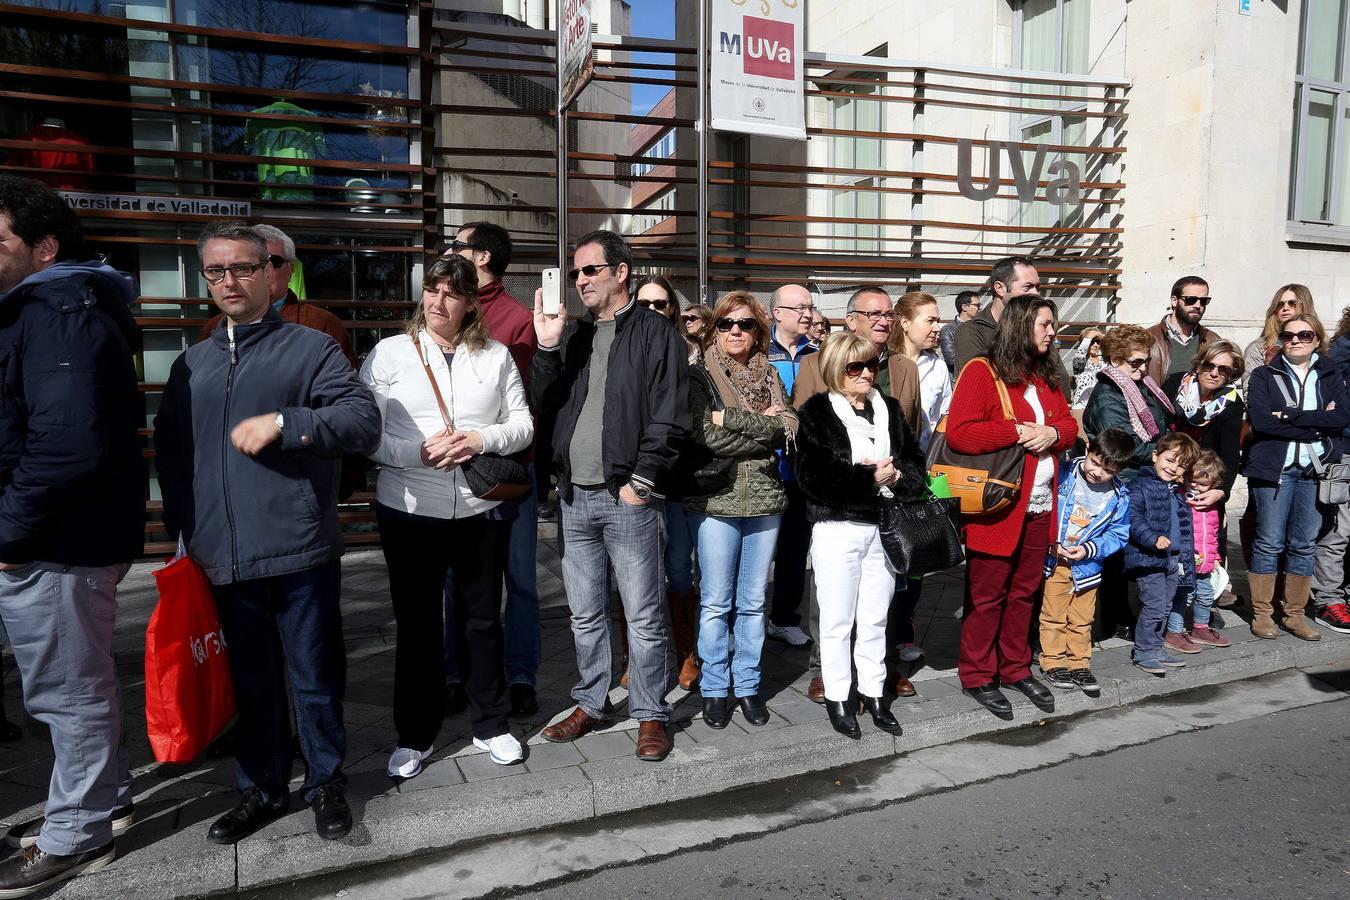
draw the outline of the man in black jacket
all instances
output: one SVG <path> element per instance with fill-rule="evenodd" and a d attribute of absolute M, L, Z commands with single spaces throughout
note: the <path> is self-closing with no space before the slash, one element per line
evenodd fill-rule
<path fill-rule="evenodd" d="M 533 362 L 532 398 L 536 409 L 557 411 L 552 444 L 560 498 L 563 576 L 570 607 L 580 678 L 571 695 L 578 705 L 568 717 L 542 731 L 548 741 L 571 741 L 587 733 L 608 716 L 613 663 L 609 636 L 607 563 L 612 562 L 627 620 L 630 650 L 629 709 L 639 722 L 638 759 L 660 761 L 670 753 L 668 689 L 670 678 L 663 564 L 665 533 L 663 493 L 689 430 L 687 390 L 687 349 L 680 335 L 661 314 L 638 306 L 627 290 L 632 254 L 618 234 L 597 230 L 580 239 L 574 249 L 574 268 L 569 275 L 590 315 L 568 327 L 565 315 L 544 315 L 541 292 L 536 293 L 534 319 L 539 348 Z"/>
<path fill-rule="evenodd" d="M 333 339 L 320 331 L 283 321 L 271 305 L 265 271 L 270 264 L 265 241 L 243 222 L 214 222 L 197 239 L 203 275 L 226 321 L 210 337 L 185 351 L 173 365 L 156 420 L 155 443 L 167 528 L 182 539 L 211 582 L 230 655 L 240 714 L 237 757 L 241 802 L 212 826 L 207 838 L 218 843 L 235 843 L 287 811 L 291 751 L 285 680 L 290 680 L 301 747 L 307 766 L 303 797 L 314 808 L 317 833 L 326 839 L 344 836 L 352 827 L 342 768 L 345 745 L 342 704 L 346 663 L 339 606 L 341 538 L 336 510 L 340 455 L 368 452 L 378 444 L 381 421 L 376 403 Z"/>
<path fill-rule="evenodd" d="M 131 780 L 126 752 L 120 748 L 123 727 L 112 648 L 117 585 L 143 547 L 146 475 L 137 430 L 140 408 L 133 354 L 140 349 L 140 334 L 129 306 L 139 293 L 135 280 L 93 258 L 75 215 L 50 187 L 28 179 L 0 175 L 0 610 L 25 687 L 25 703 L 30 715 L 48 726 L 56 760 L 44 817 L 14 827 L 6 838 L 24 851 L 0 864 L 0 893 L 22 897 L 59 880 L 104 866 L 114 858 L 113 836 L 131 824 Z"/>

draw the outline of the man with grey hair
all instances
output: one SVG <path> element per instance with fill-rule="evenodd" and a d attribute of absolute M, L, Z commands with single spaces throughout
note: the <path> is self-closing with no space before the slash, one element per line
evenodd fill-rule
<path fill-rule="evenodd" d="M 190 347 L 174 363 L 156 416 L 154 442 L 168 534 L 179 539 L 210 580 L 226 641 L 238 700 L 237 779 L 243 795 L 237 806 L 214 823 L 207 836 L 212 842 L 231 845 L 288 811 L 291 749 L 286 683 L 289 679 L 306 773 L 303 795 L 314 811 L 316 830 L 322 838 L 341 838 L 351 830 L 351 814 L 345 799 L 343 699 L 346 661 L 339 604 L 342 542 L 336 513 L 340 456 L 373 451 L 381 436 L 381 414 L 372 395 L 334 341 L 312 329 L 284 321 L 271 302 L 268 274 L 274 266 L 266 240 L 243 222 L 216 221 L 206 227 L 197 241 L 203 276 L 225 322 L 209 338 Z"/>
<path fill-rule="evenodd" d="M 327 334 L 335 340 L 350 363 L 355 366 L 355 356 L 347 329 L 336 315 L 310 302 L 301 302 L 291 285 L 296 269 L 299 264 L 293 240 L 279 228 L 264 223 L 253 226 L 254 232 L 265 241 L 270 265 L 265 271 L 269 299 L 283 321 L 293 322 Z M 202 327 L 198 340 L 204 340 L 221 324 L 222 316 L 217 314 Z"/>

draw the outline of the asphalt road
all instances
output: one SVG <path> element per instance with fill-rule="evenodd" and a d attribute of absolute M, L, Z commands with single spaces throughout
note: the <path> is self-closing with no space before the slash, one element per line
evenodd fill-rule
<path fill-rule="evenodd" d="M 926 897 L 1297 898 L 1350 897 L 1350 704 L 1343 700 L 1169 737 L 1150 743 L 859 813 L 569 880 L 545 891 L 518 895 L 535 898 L 724 897 Z"/>

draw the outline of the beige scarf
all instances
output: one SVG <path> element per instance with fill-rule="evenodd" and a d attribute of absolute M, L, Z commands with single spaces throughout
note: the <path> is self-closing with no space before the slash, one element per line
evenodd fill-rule
<path fill-rule="evenodd" d="M 724 405 L 760 414 L 771 405 L 777 405 L 785 411 L 778 415 L 783 423 L 787 444 L 794 444 L 798 423 L 797 416 L 786 396 L 780 380 L 763 352 L 753 353 L 747 364 L 742 364 L 723 353 L 714 342 L 704 353 L 704 363 Z"/>

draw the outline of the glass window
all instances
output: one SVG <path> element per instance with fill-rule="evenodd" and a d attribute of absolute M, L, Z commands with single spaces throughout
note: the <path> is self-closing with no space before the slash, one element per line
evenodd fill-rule
<path fill-rule="evenodd" d="M 1343 228 L 1350 227 L 1350 168 L 1347 164 L 1347 144 L 1350 140 L 1350 126 L 1347 122 L 1350 100 L 1350 74 L 1345 57 L 1347 23 L 1350 19 L 1350 0 L 1307 0 L 1304 5 L 1295 109 L 1295 138 L 1290 216 L 1297 223 Z"/>
<path fill-rule="evenodd" d="M 1066 74 L 1085 74 L 1089 72 L 1090 0 L 1024 0 L 1018 8 L 1019 27 L 1020 67 L 1029 70 Z M 1086 102 L 1070 99 L 1022 100 L 1022 107 L 1046 111 L 1022 115 L 1015 133 L 1023 143 L 1086 146 L 1089 140 L 1086 117 L 1074 114 L 1087 110 Z M 1081 214 L 1081 208 L 1058 209 L 1046 202 L 1039 190 L 1037 199 L 1028 204 L 1017 203 L 1017 213 L 1019 224 L 1041 227 L 1067 224 L 1066 217 Z M 1086 93 L 1087 89 L 1080 85 L 1039 84 L 1028 82 L 1019 85 L 1017 89 L 1030 93 L 1053 94 L 1072 98 Z M 1052 152 L 1046 155 L 1041 173 L 1041 180 L 1048 180 L 1048 167 L 1055 160 L 1063 159 L 1077 164 L 1081 173 L 1086 171 L 1086 154 Z M 1036 155 L 1034 150 L 1024 149 L 1021 156 L 1029 176 Z M 1011 177 L 1004 167 L 1003 178 Z"/>

